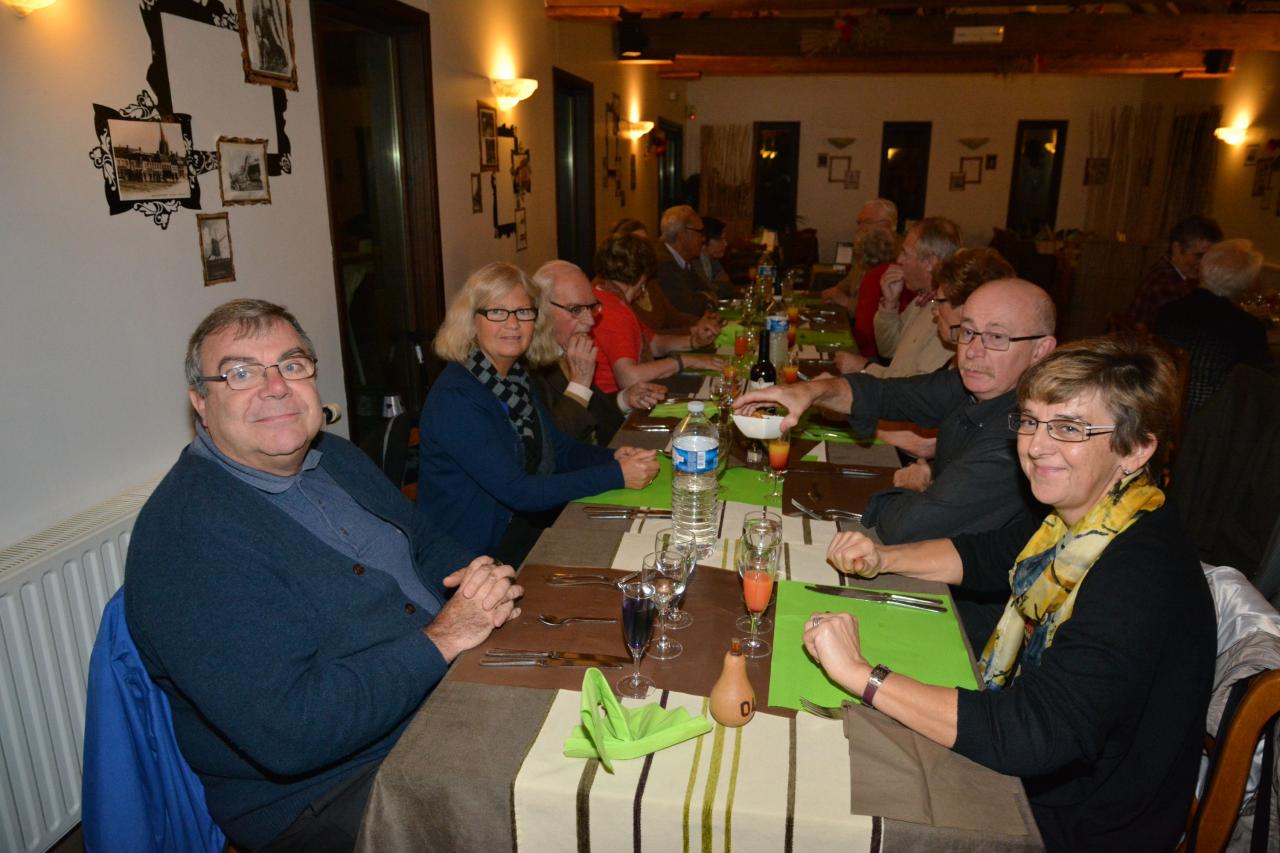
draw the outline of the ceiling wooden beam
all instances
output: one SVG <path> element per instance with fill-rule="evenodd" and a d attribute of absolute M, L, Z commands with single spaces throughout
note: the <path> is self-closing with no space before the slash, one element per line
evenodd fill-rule
<path fill-rule="evenodd" d="M 1177 16 L 1058 14 L 1019 14 L 996 16 L 900 16 L 880 15 L 860 18 L 852 39 L 846 43 L 838 42 L 832 19 L 703 19 L 699 20 L 645 19 L 636 23 L 648 41 L 646 55 L 666 56 L 815 58 L 825 56 L 890 57 L 901 54 L 945 54 L 951 58 L 973 53 L 1000 55 L 1097 54 L 1125 55 L 1230 49 L 1242 51 L 1280 51 L 1280 15 L 1181 15 Z M 953 45 L 953 32 L 957 26 L 1004 26 L 1003 43 Z"/>
<path fill-rule="evenodd" d="M 1188 72 L 1203 72 L 1201 52 L 1193 51 L 1155 54 L 1063 54 L 1039 57 L 1002 55 L 970 52 L 963 56 L 918 55 L 902 54 L 875 57 L 861 56 L 809 58 L 797 57 L 759 57 L 683 56 L 658 71 L 659 78 L 687 79 L 690 74 L 744 76 L 826 74 L 1026 74 L 1030 73 L 1084 75 L 1170 75 Z"/>
<path fill-rule="evenodd" d="M 789 13 L 810 11 L 816 14 L 829 14 L 833 16 L 842 10 L 851 11 L 878 8 L 903 8 L 990 7 L 1017 5 L 1009 0 L 844 0 L 840 3 L 829 0 L 631 0 L 621 3 L 603 3 L 598 0 L 544 0 L 546 16 L 564 20 L 580 19 L 584 20 L 617 19 L 622 8 L 632 13 L 664 17 L 676 15 L 692 17 L 706 13 L 724 15 L 735 13 Z M 1198 10 L 1226 12 L 1229 0 L 1179 0 L 1179 3 L 1195 3 Z M 1052 0 L 1039 5 L 1077 5 L 1081 0 Z"/>

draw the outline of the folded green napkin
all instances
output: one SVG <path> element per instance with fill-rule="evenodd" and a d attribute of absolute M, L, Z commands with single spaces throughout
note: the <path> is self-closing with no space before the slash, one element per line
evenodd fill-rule
<path fill-rule="evenodd" d="M 713 725 L 704 717 L 691 717 L 684 708 L 666 709 L 655 703 L 632 709 L 622 708 L 601 671 L 593 667 L 585 671 L 581 693 L 581 709 L 582 725 L 575 726 L 564 747 L 564 756 L 579 758 L 599 758 L 607 771 L 612 772 L 612 759 L 631 759 L 650 754 L 711 731 Z"/>

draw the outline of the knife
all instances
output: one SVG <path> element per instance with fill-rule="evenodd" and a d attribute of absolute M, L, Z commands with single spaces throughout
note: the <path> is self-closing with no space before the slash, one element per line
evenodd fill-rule
<path fill-rule="evenodd" d="M 600 653 L 588 653 L 572 651 L 546 651 L 494 648 L 486 651 L 486 657 L 497 658 L 522 658 L 576 660 L 589 660 L 607 663 L 625 664 L 631 662 L 631 658 Z"/>
<path fill-rule="evenodd" d="M 893 605 L 932 612 L 947 612 L 947 608 L 935 599 L 925 598 L 894 593 L 877 592 L 852 588 L 817 585 L 807 585 L 805 589 L 823 594 L 833 595 L 860 600 Z"/>
<path fill-rule="evenodd" d="M 546 668 L 555 667 L 599 667 L 613 669 L 622 668 L 624 664 L 588 658 L 569 659 L 545 657 L 547 658 L 490 658 L 479 662 L 480 667 L 505 667 L 534 666 Z"/>

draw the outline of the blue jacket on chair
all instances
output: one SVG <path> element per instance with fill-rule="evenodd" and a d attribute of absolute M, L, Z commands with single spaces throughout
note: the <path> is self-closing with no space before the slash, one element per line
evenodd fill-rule
<path fill-rule="evenodd" d="M 91 656 L 88 684 L 82 786 L 82 825 L 86 851 L 146 853 L 164 851 L 221 853 L 226 837 L 209 815 L 203 786 L 177 747 L 168 699 L 149 676 L 139 656 L 124 617 L 124 592 L 121 588 L 106 605 Z"/>

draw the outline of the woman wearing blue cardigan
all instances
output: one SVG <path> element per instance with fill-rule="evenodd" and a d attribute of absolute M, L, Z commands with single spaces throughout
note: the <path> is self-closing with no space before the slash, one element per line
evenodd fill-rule
<path fill-rule="evenodd" d="M 431 389 L 420 418 L 421 456 L 417 506 L 465 546 L 518 566 L 543 529 L 566 502 L 613 488 L 642 488 L 651 482 L 659 470 L 655 452 L 626 447 L 614 451 L 575 441 L 558 430 L 542 402 L 530 389 L 525 364 L 553 362 L 559 355 L 547 322 L 538 318 L 539 293 L 521 269 L 507 263 L 492 263 L 473 273 L 452 302 L 434 342 L 435 352 L 449 363 Z"/>

